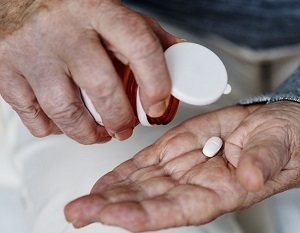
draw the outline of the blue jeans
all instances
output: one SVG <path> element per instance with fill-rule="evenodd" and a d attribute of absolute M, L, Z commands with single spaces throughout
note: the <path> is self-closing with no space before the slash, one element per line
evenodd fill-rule
<path fill-rule="evenodd" d="M 300 0 L 124 0 L 123 2 L 145 7 L 150 10 L 155 14 L 167 20 L 171 23 L 191 30 L 195 32 L 214 33 L 235 43 L 255 49 L 263 49 L 291 45 L 300 43 Z"/>

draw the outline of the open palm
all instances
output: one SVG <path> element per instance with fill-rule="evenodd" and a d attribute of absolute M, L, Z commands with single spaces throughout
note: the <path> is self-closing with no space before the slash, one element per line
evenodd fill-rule
<path fill-rule="evenodd" d="M 238 106 L 226 108 L 202 115 L 189 120 L 170 130 L 156 142 L 145 149 L 104 176 L 95 184 L 90 195 L 77 199 L 66 206 L 65 212 L 68 220 L 73 223 L 75 227 L 82 227 L 93 222 L 101 222 L 105 224 L 119 226 L 134 231 L 146 231 L 186 225 L 198 225 L 211 221 L 222 214 L 245 208 L 274 194 L 295 186 L 300 183 L 300 161 L 299 148 L 300 126 L 299 116 L 300 105 L 292 102 L 283 101 L 266 105 L 260 105 L 244 107 Z M 205 157 L 202 153 L 203 144 L 212 136 L 217 136 L 222 138 L 225 144 L 217 156 L 210 158 Z"/>

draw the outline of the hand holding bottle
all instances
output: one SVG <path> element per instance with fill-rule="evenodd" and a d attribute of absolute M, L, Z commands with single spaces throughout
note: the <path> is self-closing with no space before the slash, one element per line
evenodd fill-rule
<path fill-rule="evenodd" d="M 164 49 L 177 42 L 178 38 L 172 36 L 164 31 L 153 19 L 139 14 L 125 7 L 118 1 L 110 0 L 64 1 L 28 0 L 10 1 L 4 0 L 0 12 L 1 19 L 0 26 L 0 94 L 16 111 L 24 123 L 33 135 L 40 137 L 62 132 L 71 138 L 83 144 L 88 144 L 107 141 L 112 136 L 122 140 L 129 138 L 136 124 L 136 120 L 119 78 L 116 70 L 111 61 L 112 56 L 129 65 L 133 72 L 141 91 L 141 101 L 147 113 L 153 116 L 158 116 L 164 112 L 170 92 L 171 85 L 163 53 Z M 101 114 L 105 127 L 97 125 L 85 107 L 81 98 L 79 87 L 87 91 L 96 108 Z"/>

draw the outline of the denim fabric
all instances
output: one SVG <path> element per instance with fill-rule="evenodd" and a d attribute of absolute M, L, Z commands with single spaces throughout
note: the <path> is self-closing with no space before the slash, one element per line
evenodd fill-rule
<path fill-rule="evenodd" d="M 284 100 L 293 101 L 300 103 L 300 64 L 299 66 L 293 74 L 284 82 L 278 87 L 278 89 L 271 93 L 259 96 L 241 100 L 237 103 L 241 105 L 246 105 L 258 103 L 268 103 L 280 101 Z"/>
<path fill-rule="evenodd" d="M 163 18 L 171 23 L 176 24 L 197 32 L 205 32 L 214 33 L 235 43 L 240 45 L 249 47 L 253 49 L 263 49 L 289 45 L 300 43 L 300 0 L 125 0 L 122 2 L 145 7 L 158 16 Z"/>

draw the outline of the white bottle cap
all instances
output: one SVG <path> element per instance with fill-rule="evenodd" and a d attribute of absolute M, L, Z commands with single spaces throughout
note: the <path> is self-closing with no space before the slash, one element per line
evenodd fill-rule
<path fill-rule="evenodd" d="M 227 82 L 227 72 L 223 63 L 217 55 L 210 50 L 203 46 L 198 44 L 188 42 L 176 43 L 165 51 L 165 57 L 172 83 L 172 87 L 171 94 L 181 101 L 191 105 L 201 106 L 210 104 L 216 101 L 224 94 L 230 93 L 231 87 Z M 140 123 L 145 126 L 151 126 L 147 119 L 147 116 L 142 106 L 138 89 L 136 102 L 137 112 Z"/>
<path fill-rule="evenodd" d="M 218 100 L 222 94 L 227 94 L 231 91 L 231 87 L 227 83 L 227 74 L 225 66 L 218 56 L 210 50 L 205 47 L 194 43 L 184 42 L 173 45 L 165 51 L 165 56 L 172 83 L 172 95 L 181 101 L 188 104 L 200 106 L 210 104 Z"/>

